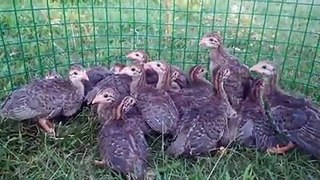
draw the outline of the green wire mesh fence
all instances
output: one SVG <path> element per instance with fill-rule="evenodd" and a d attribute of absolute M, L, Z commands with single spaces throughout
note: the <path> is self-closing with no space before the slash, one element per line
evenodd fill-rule
<path fill-rule="evenodd" d="M 162 58 L 185 69 L 194 64 L 208 64 L 208 51 L 199 47 L 199 40 L 204 33 L 211 31 L 220 31 L 223 35 L 225 44 L 232 53 L 249 66 L 263 59 L 274 59 L 279 65 L 282 71 L 281 78 L 283 86 L 302 92 L 320 101 L 320 92 L 316 90 L 320 87 L 320 58 L 318 53 L 320 38 L 320 19 L 318 13 L 320 9 L 320 1 L 313 0 L 182 0 L 70 0 L 14 0 L 10 1 L 3 1 L 0 8 L 0 28 L 1 32 L 0 51 L 0 97 L 14 89 L 30 81 L 37 76 L 41 77 L 50 70 L 55 70 L 61 73 L 65 72 L 69 64 L 73 62 L 81 62 L 86 66 L 103 64 L 109 66 L 117 61 L 126 62 L 125 54 L 134 49 L 144 49 L 148 51 L 153 59 Z"/>

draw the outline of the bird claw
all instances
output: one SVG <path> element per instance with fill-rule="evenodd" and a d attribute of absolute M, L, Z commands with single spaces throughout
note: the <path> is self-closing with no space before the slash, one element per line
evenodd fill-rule
<path fill-rule="evenodd" d="M 94 165 L 95 165 L 102 168 L 102 167 L 106 166 L 106 162 L 103 160 L 96 160 L 94 161 Z"/>
<path fill-rule="evenodd" d="M 218 151 L 223 157 L 224 154 L 225 156 L 227 152 L 227 148 L 226 148 L 222 146 L 221 146 Z"/>
<path fill-rule="evenodd" d="M 38 121 L 40 125 L 45 131 L 48 135 L 55 138 L 55 134 L 56 136 L 54 128 L 54 124 L 49 121 L 50 120 L 44 119 L 39 119 Z"/>
<path fill-rule="evenodd" d="M 274 147 L 267 149 L 267 152 L 276 154 L 280 154 L 284 155 L 287 154 L 285 153 L 296 146 L 291 142 L 289 142 L 286 146 L 280 147 L 280 145 L 278 145 L 275 147 Z"/>
<path fill-rule="evenodd" d="M 154 171 L 150 169 L 147 171 L 146 180 L 155 180 L 156 179 L 156 175 Z"/>

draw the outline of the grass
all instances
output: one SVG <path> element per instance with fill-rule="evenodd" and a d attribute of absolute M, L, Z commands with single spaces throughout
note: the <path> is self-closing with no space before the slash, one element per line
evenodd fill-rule
<path fill-rule="evenodd" d="M 311 0 L 303 0 L 297 5 L 294 0 L 245 1 L 231 0 L 227 1 L 193 0 L 176 0 L 174 7 L 169 3 L 153 0 L 146 1 L 138 0 L 80 1 L 69 1 L 62 4 L 60 0 L 53 1 L 39 0 L 17 0 L 3 3 L 0 8 L 0 28 L 1 32 L 0 53 L 0 97 L 4 97 L 10 91 L 28 82 L 36 76 L 43 76 L 47 71 L 54 69 L 64 74 L 70 62 L 81 62 L 86 66 L 103 64 L 109 66 L 117 61 L 125 62 L 125 54 L 134 49 L 147 49 L 153 58 L 163 58 L 186 69 L 196 63 L 207 64 L 208 52 L 198 46 L 199 38 L 207 31 L 218 30 L 224 34 L 225 43 L 229 50 L 249 66 L 262 59 L 274 59 L 281 69 L 281 84 L 285 89 L 306 95 L 316 101 L 320 101 L 319 85 L 320 79 L 319 34 L 320 20 L 317 14 L 320 9 L 320 4 L 310 5 Z M 56 128 L 62 140 L 53 140 L 47 137 L 35 126 L 27 122 L 22 123 L 0 120 L 0 179 L 67 179 L 120 179 L 111 170 L 99 169 L 92 165 L 92 161 L 99 158 L 96 141 L 98 126 L 89 112 L 85 111 L 67 123 Z M 158 179 L 307 179 L 320 179 L 319 160 L 312 160 L 306 155 L 298 151 L 294 151 L 285 156 L 274 156 L 242 148 L 234 148 L 226 155 L 222 157 L 218 155 L 194 160 L 180 158 L 174 159 L 163 154 L 160 141 L 152 141 L 149 163 L 156 173 Z M 13 11 L 15 5 L 17 11 Z"/>

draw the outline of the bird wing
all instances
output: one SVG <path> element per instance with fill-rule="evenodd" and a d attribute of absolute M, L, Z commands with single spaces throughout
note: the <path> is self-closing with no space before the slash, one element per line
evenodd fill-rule
<path fill-rule="evenodd" d="M 141 112 L 142 116 L 150 127 L 155 131 L 159 132 L 160 133 L 168 133 L 172 130 L 176 123 L 178 119 L 179 115 L 174 103 L 168 94 L 164 94 L 153 92 L 149 92 L 139 93 L 137 97 L 137 106 Z"/>
<path fill-rule="evenodd" d="M 319 132 L 320 126 L 320 114 L 312 109 L 306 107 L 294 108 L 287 107 L 279 105 L 271 108 L 270 113 L 271 118 L 273 119 L 279 132 L 285 133 L 291 141 L 295 143 L 301 148 L 311 153 L 316 154 L 320 154 L 320 130 Z"/>

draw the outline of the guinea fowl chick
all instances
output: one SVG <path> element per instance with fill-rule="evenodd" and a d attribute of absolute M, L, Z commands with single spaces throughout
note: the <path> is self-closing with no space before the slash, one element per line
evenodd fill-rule
<path fill-rule="evenodd" d="M 112 110 L 114 106 L 116 100 L 121 99 L 121 95 L 115 89 L 110 87 L 110 88 L 103 89 L 98 92 L 92 102 L 93 105 L 98 105 L 97 108 L 97 115 L 99 120 L 103 120 L 101 123 L 103 124 L 111 118 L 112 118 Z M 144 134 L 149 135 L 152 133 L 151 129 L 142 117 L 140 112 L 139 112 L 135 106 L 130 108 L 126 114 L 127 121 L 130 122 L 137 124 L 143 132 Z M 99 106 L 98 104 L 100 103 L 103 102 L 105 106 Z"/>
<path fill-rule="evenodd" d="M 129 66 L 125 67 L 121 72 L 122 74 L 126 74 L 132 77 L 132 82 L 130 86 L 130 90 L 131 94 L 135 96 L 137 100 L 137 106 L 142 115 L 142 116 L 150 127 L 150 128 L 159 133 L 164 134 L 168 134 L 172 131 L 175 126 L 178 119 L 178 112 L 175 106 L 173 101 L 167 93 L 167 92 L 161 89 L 157 89 L 147 84 L 145 79 L 146 75 L 144 70 L 144 66 L 138 63 L 134 63 Z M 159 84 L 163 83 L 168 75 L 166 74 L 159 74 Z"/>
<path fill-rule="evenodd" d="M 113 105 L 117 99 L 120 99 L 120 94 L 114 89 L 110 87 L 111 88 L 107 88 L 99 90 L 94 98 L 90 104 L 97 105 L 97 115 L 99 120 L 102 120 L 101 124 L 103 124 L 111 118 L 112 118 L 112 113 Z M 103 105 L 99 106 L 99 103 L 103 103 Z"/>
<path fill-rule="evenodd" d="M 131 96 L 127 96 L 114 105 L 112 112 L 112 116 L 106 120 L 101 120 L 106 122 L 105 123 L 100 131 L 98 138 L 98 142 L 100 154 L 103 160 L 99 161 L 94 161 L 96 165 L 109 167 L 118 172 L 125 174 L 129 179 L 131 178 L 140 180 L 144 179 L 147 173 L 147 158 L 148 146 L 145 138 L 142 132 L 136 123 L 134 123 L 127 121 L 126 113 L 130 110 L 135 103 L 135 99 Z M 105 109 L 105 106 L 110 106 L 110 100 L 108 98 L 100 99 L 98 105 L 100 109 Z"/>
<path fill-rule="evenodd" d="M 214 80 L 215 88 L 218 88 L 217 94 L 208 98 L 207 101 L 203 100 L 201 105 L 201 106 L 191 109 L 187 112 L 181 118 L 182 123 L 181 127 L 177 127 L 175 133 L 175 139 L 173 143 L 167 148 L 167 153 L 176 156 L 181 155 L 198 156 L 202 154 L 206 154 L 218 148 L 223 137 L 227 126 L 227 113 L 225 113 L 225 102 L 227 98 L 226 94 L 223 87 L 224 85 L 224 80 L 228 77 L 230 73 L 229 69 L 225 68 L 221 68 L 217 74 Z"/>
<path fill-rule="evenodd" d="M 171 75 L 171 83 L 166 85 L 165 89 L 170 96 L 174 102 L 179 112 L 179 118 L 187 111 L 189 111 L 193 107 L 195 107 L 199 104 L 196 101 L 196 99 L 203 97 L 207 98 L 212 96 L 212 88 L 211 83 L 207 81 L 204 77 L 206 70 L 200 65 L 196 65 L 191 68 L 189 72 L 190 76 L 189 84 L 188 88 L 181 89 L 177 87 L 174 87 L 175 83 L 174 80 L 178 77 L 179 71 L 172 70 Z M 166 63 L 158 61 L 154 61 L 146 64 L 146 66 L 149 66 L 158 73 L 164 74 L 165 69 Z M 159 89 L 162 87 L 156 87 Z M 178 123 L 181 123 L 180 119 Z M 169 79 L 169 77 L 166 78 Z"/>
<path fill-rule="evenodd" d="M 130 76 L 122 74 L 111 74 L 111 75 L 106 77 L 102 80 L 98 82 L 92 90 L 87 93 L 86 98 L 87 103 L 90 104 L 97 93 L 99 91 L 110 87 L 115 88 L 115 89 L 121 96 L 125 96 L 130 94 L 130 84 L 132 80 L 132 79 Z"/>
<path fill-rule="evenodd" d="M 241 117 L 241 121 L 239 125 L 239 136 L 237 140 L 242 144 L 248 147 L 252 147 L 256 148 L 261 151 L 269 151 L 268 149 L 276 146 L 281 144 L 283 147 L 287 142 L 281 139 L 279 135 L 273 127 L 272 123 L 269 119 L 265 110 L 263 101 L 262 97 L 263 93 L 264 85 L 263 79 L 255 79 L 252 84 L 252 87 L 249 95 L 243 103 L 242 102 L 241 110 L 239 113 Z"/>
<path fill-rule="evenodd" d="M 191 96 L 202 97 L 208 97 L 212 96 L 213 92 L 213 88 L 211 83 L 205 78 L 207 71 L 203 66 L 199 65 L 194 65 L 196 66 L 192 66 L 189 71 L 189 87 L 182 90 L 184 94 Z"/>
<path fill-rule="evenodd" d="M 212 33 L 207 33 L 201 40 L 199 45 L 204 46 L 210 49 L 210 71 L 214 71 L 220 66 L 226 65 L 230 65 L 231 71 L 232 73 L 229 78 L 225 83 L 225 89 L 228 95 L 228 98 L 231 104 L 234 109 L 238 109 L 242 101 L 246 98 L 247 94 L 250 90 L 250 86 L 252 78 L 250 74 L 249 68 L 243 64 L 241 64 L 237 58 L 229 54 L 224 47 L 222 38 L 220 34 L 216 32 Z"/>
<path fill-rule="evenodd" d="M 79 110 L 83 102 L 84 92 L 84 85 L 82 84 L 82 80 L 89 80 L 85 70 L 81 66 L 77 65 L 71 67 L 69 73 L 69 79 L 57 78 L 59 79 L 44 79 L 36 81 L 12 92 L 5 100 L 1 107 L 0 113 L 2 117 L 20 121 L 28 119 L 34 119 L 38 121 L 41 126 L 47 133 L 54 134 L 53 124 L 49 120 L 61 115 L 66 117 L 71 116 Z"/>
<path fill-rule="evenodd" d="M 127 57 L 136 63 L 145 64 L 151 61 L 147 52 L 141 50 L 139 51 L 135 51 L 128 54 Z M 187 86 L 187 77 L 184 73 L 180 68 L 176 66 L 170 65 L 172 69 L 179 72 L 179 75 L 175 81 L 180 87 L 181 88 L 183 88 Z M 149 67 L 145 67 L 146 75 L 146 82 L 149 84 L 156 84 L 158 81 L 158 75 L 154 70 L 150 69 L 147 68 Z"/>
<path fill-rule="evenodd" d="M 283 154 L 293 147 L 297 146 L 305 151 L 314 155 L 319 156 L 320 154 L 320 112 L 319 108 L 315 104 L 308 100 L 304 98 L 300 98 L 292 96 L 281 89 L 278 84 L 278 77 L 277 68 L 275 64 L 270 61 L 261 61 L 255 65 L 250 68 L 251 71 L 255 71 L 263 76 L 265 85 L 263 97 L 265 101 L 268 108 L 268 113 L 278 132 L 286 135 L 286 136 L 290 141 L 287 146 L 283 147 L 279 147 L 278 145 L 270 150 L 271 152 Z"/>
<path fill-rule="evenodd" d="M 133 61 L 133 63 L 139 64 L 143 65 L 149 62 L 150 62 L 149 54 L 147 52 L 140 50 L 138 51 L 134 51 L 129 53 L 126 57 Z M 155 71 L 151 70 L 153 69 L 145 68 L 146 78 L 146 82 L 151 85 L 155 85 L 158 81 L 158 75 Z"/>

